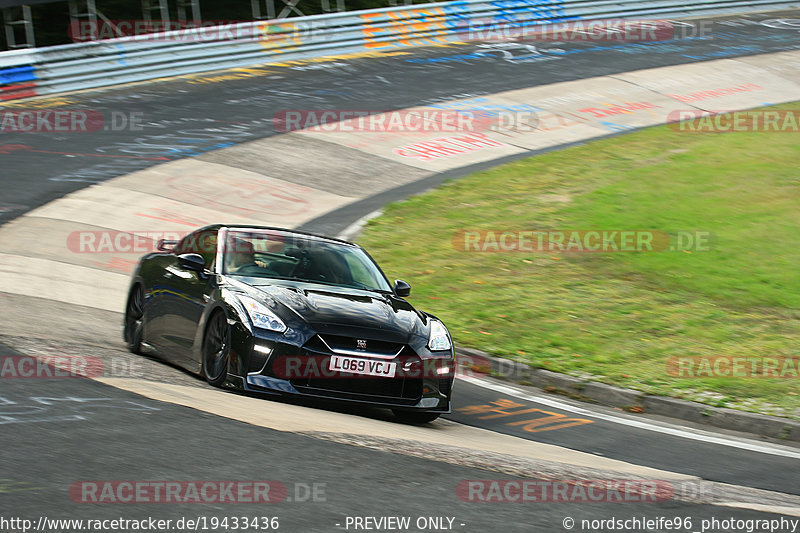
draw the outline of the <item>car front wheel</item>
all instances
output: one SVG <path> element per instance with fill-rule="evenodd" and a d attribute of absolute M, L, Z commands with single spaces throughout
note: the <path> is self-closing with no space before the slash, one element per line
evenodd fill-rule
<path fill-rule="evenodd" d="M 230 329 L 225 314 L 221 312 L 217 312 L 211 319 L 206 331 L 203 344 L 203 373 L 208 383 L 214 386 L 219 387 L 223 385 L 227 378 L 228 365 L 230 357 Z"/>
<path fill-rule="evenodd" d="M 128 348 L 132 353 L 141 354 L 142 335 L 144 316 L 144 291 L 141 285 L 137 285 L 131 290 L 126 308 L 124 322 L 124 339 Z"/>

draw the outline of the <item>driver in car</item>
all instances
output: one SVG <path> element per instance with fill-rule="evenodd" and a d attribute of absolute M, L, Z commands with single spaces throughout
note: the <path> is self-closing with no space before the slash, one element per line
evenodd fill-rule
<path fill-rule="evenodd" d="M 268 265 L 262 261 L 256 260 L 254 249 L 252 243 L 239 239 L 232 241 L 232 249 L 228 255 L 228 268 L 231 273 L 251 274 L 264 273 L 269 273 Z"/>

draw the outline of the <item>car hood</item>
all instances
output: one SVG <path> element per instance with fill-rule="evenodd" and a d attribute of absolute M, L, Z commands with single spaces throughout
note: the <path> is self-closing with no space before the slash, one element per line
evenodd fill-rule
<path fill-rule="evenodd" d="M 266 283 L 262 280 L 251 280 L 251 286 L 257 291 L 267 295 L 302 319 L 319 333 L 347 334 L 360 335 L 407 343 L 413 335 L 426 336 L 427 327 L 427 318 L 404 300 L 393 295 L 310 283 L 270 280 Z"/>

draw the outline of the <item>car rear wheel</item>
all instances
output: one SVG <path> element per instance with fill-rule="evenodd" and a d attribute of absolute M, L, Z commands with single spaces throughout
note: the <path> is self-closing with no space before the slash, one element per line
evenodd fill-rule
<path fill-rule="evenodd" d="M 399 410 L 393 410 L 394 415 L 400 422 L 412 424 L 422 424 L 431 422 L 440 417 L 440 413 L 422 412 Z"/>
<path fill-rule="evenodd" d="M 141 354 L 142 337 L 144 313 L 144 292 L 141 285 L 136 285 L 131 292 L 126 307 L 124 323 L 124 339 L 128 348 L 132 353 Z"/>
<path fill-rule="evenodd" d="M 206 330 L 203 346 L 203 373 L 209 384 L 218 387 L 222 386 L 226 380 L 230 355 L 230 329 L 225 314 L 219 311 L 212 317 Z"/>

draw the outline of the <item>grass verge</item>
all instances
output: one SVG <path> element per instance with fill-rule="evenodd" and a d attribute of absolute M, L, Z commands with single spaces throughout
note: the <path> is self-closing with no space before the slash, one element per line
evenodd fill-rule
<path fill-rule="evenodd" d="M 675 377 L 669 370 L 671 358 L 747 358 L 800 357 L 800 148 L 796 133 L 688 133 L 657 127 L 522 160 L 450 182 L 433 191 L 387 207 L 383 215 L 370 221 L 359 239 L 392 278 L 404 278 L 413 285 L 412 302 L 446 321 L 456 343 L 547 369 L 625 387 L 724 406 L 800 419 L 800 378 L 790 373 L 783 378 L 743 377 Z M 709 232 L 711 248 L 644 253 L 511 252 L 464 252 L 454 247 L 453 237 L 466 230 L 589 230 L 593 229 Z M 780 108 L 800 110 L 800 102 Z"/>

